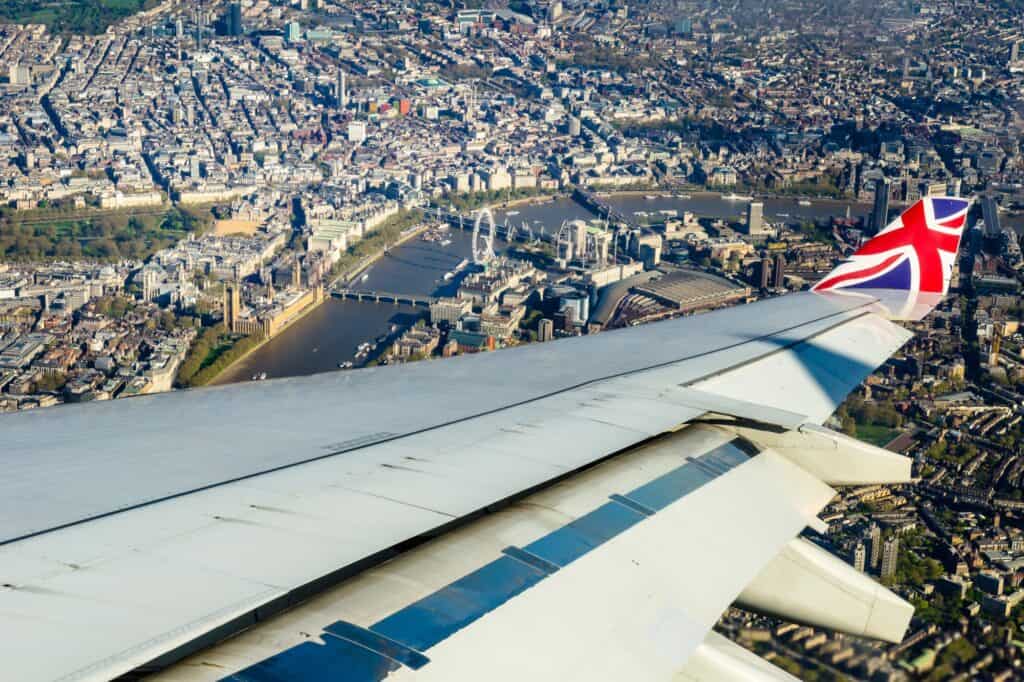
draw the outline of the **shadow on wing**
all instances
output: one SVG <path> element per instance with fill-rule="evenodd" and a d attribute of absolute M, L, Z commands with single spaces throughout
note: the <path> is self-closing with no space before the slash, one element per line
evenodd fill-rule
<path fill-rule="evenodd" d="M 876 367 L 856 358 L 829 348 L 814 339 L 800 339 L 786 338 L 784 334 L 775 336 L 746 336 L 745 340 L 764 343 L 777 347 L 769 355 L 763 356 L 758 361 L 770 358 L 775 354 L 785 352 L 798 363 L 807 376 L 828 398 L 836 406 L 842 403 L 846 398 Z M 772 380 L 772 377 L 765 376 L 764 380 Z"/>

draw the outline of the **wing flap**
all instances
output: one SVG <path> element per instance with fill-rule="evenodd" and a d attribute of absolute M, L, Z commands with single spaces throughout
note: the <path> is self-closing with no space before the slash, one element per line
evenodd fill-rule
<path fill-rule="evenodd" d="M 803 539 L 796 539 L 788 544 L 741 593 L 737 602 L 743 607 L 781 617 L 788 620 L 856 635 L 898 643 L 902 640 L 915 610 L 913 606 L 840 559 Z"/>
<path fill-rule="evenodd" d="M 834 495 L 833 490 L 780 456 L 767 451 L 721 475 L 577 559 L 427 651 L 431 663 L 416 671 L 399 670 L 393 678 L 455 682 L 460 680 L 585 679 L 670 679 L 682 669 L 716 621 L 747 583 L 793 539 Z M 501 642 L 501 666 L 494 666 L 494 642 Z"/>
<path fill-rule="evenodd" d="M 674 682 L 726 682 L 732 680 L 743 680 L 749 682 L 796 682 L 797 678 L 792 676 L 756 655 L 715 632 L 709 632 L 704 641 L 687 662 L 683 670 L 674 678 Z"/>

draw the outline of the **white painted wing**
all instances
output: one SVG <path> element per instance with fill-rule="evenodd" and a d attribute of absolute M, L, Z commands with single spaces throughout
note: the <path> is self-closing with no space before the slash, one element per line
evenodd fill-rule
<path fill-rule="evenodd" d="M 412 540 L 443 532 L 559 480 L 576 480 L 582 469 L 711 412 L 792 429 L 802 421 L 820 422 L 856 384 L 905 340 L 905 332 L 869 312 L 866 303 L 798 295 L 740 308 L 584 338 L 450 361 L 170 394 L 0 417 L 0 459 L 6 470 L 0 486 L 0 627 L 0 658 L 14 679 L 105 679 L 148 664 L 181 657 L 288 607 L 409 547 Z M 692 621 L 695 633 L 757 573 L 780 540 L 773 540 L 748 558 L 732 557 L 738 571 Z M 693 528 L 716 533 L 718 521 L 691 506 Z M 703 565 L 703 547 L 693 546 L 693 565 Z M 51 656 L 54 640 L 61 640 L 61 656 Z M 379 603 L 398 606 L 378 591 Z"/>

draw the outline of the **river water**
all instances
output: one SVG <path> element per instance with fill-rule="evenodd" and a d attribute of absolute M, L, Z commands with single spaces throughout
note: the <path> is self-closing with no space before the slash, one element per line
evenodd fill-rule
<path fill-rule="evenodd" d="M 408 306 L 328 299 L 326 302 L 218 377 L 217 384 L 249 380 L 254 375 L 264 371 L 269 378 L 304 375 L 337 370 L 340 363 L 354 360 L 359 345 L 410 325 L 422 314 L 422 310 Z M 458 285 L 458 278 L 446 283 L 442 277 L 471 253 L 471 237 L 468 231 L 450 230 L 451 244 L 445 246 L 417 238 L 394 249 L 371 267 L 365 279 L 352 285 L 360 289 L 435 296 L 453 295 Z M 611 206 L 640 223 L 645 219 L 636 212 L 656 213 L 662 210 L 690 211 L 699 217 L 740 220 L 745 213 L 747 202 L 729 201 L 714 193 L 694 193 L 687 198 L 665 197 L 660 195 L 649 199 L 642 194 L 621 195 L 609 198 Z M 501 224 L 507 220 L 518 227 L 526 221 L 537 234 L 543 228 L 548 235 L 554 233 L 564 220 L 594 218 L 592 213 L 571 199 L 561 198 L 536 204 L 520 205 L 505 211 L 495 210 L 496 221 Z M 764 199 L 766 218 L 773 221 L 796 222 L 840 216 L 865 217 L 870 211 L 870 204 L 815 199 L 810 206 L 801 206 L 796 199 Z"/>
<path fill-rule="evenodd" d="M 263 371 L 270 378 L 303 375 L 338 369 L 340 363 L 354 360 L 359 345 L 391 332 L 393 324 L 399 328 L 411 326 L 424 310 L 405 305 L 381 304 L 328 298 L 324 303 L 218 377 L 217 384 L 246 380 Z M 445 282 L 443 277 L 471 254 L 471 234 L 452 229 L 449 234 L 452 243 L 446 246 L 416 238 L 394 249 L 375 263 L 353 287 L 362 290 L 441 296 L 453 296 L 458 286 L 458 278 Z"/>

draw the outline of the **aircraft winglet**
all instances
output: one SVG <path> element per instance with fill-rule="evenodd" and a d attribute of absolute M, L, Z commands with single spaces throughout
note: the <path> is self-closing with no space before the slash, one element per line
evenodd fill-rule
<path fill-rule="evenodd" d="M 952 197 L 927 197 L 913 204 L 883 230 L 865 243 L 847 260 L 843 262 L 812 288 L 814 292 L 825 294 L 861 294 L 878 298 L 884 306 L 886 315 L 893 319 L 918 319 L 928 312 L 947 294 L 971 202 L 967 199 Z"/>

